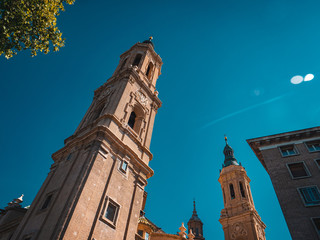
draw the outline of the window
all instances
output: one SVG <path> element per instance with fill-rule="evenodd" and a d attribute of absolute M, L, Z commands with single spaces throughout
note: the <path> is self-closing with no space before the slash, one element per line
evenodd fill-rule
<path fill-rule="evenodd" d="M 41 208 L 41 210 L 46 209 L 49 205 L 52 199 L 53 194 L 51 194 L 47 196 Z"/>
<path fill-rule="evenodd" d="M 136 55 L 136 56 L 132 65 L 134 66 L 138 66 L 141 60 L 142 56 L 143 55 L 140 54 Z"/>
<path fill-rule="evenodd" d="M 304 162 L 300 162 L 296 163 L 293 163 L 287 164 L 287 166 L 291 175 L 293 179 L 300 178 L 302 178 L 310 176 L 310 174 L 305 165 Z"/>
<path fill-rule="evenodd" d="M 116 203 L 111 200 L 109 200 L 107 207 L 107 209 L 105 213 L 105 218 L 110 221 L 113 225 L 115 225 L 118 212 L 119 207 Z"/>
<path fill-rule="evenodd" d="M 320 168 L 320 159 L 315 159 L 315 161 L 318 167 Z"/>
<path fill-rule="evenodd" d="M 145 235 L 145 240 L 149 240 L 149 233 L 146 232 Z"/>
<path fill-rule="evenodd" d="M 151 79 L 151 76 L 153 68 L 153 64 L 154 63 L 150 62 L 147 68 L 146 75 L 149 80 Z"/>
<path fill-rule="evenodd" d="M 229 187 L 230 189 L 230 193 L 231 199 L 235 199 L 235 194 L 233 184 L 230 184 Z"/>
<path fill-rule="evenodd" d="M 120 166 L 120 170 L 126 173 L 128 165 L 129 164 L 125 161 L 121 161 Z"/>
<path fill-rule="evenodd" d="M 311 187 L 307 187 L 299 188 L 298 190 L 306 206 L 320 205 L 320 194 L 318 188 L 315 186 L 309 186 Z"/>
<path fill-rule="evenodd" d="M 139 234 L 142 238 L 143 236 L 143 231 L 142 230 L 138 230 L 138 236 Z"/>
<path fill-rule="evenodd" d="M 136 118 L 136 115 L 134 111 L 132 111 L 129 118 L 128 124 L 133 130 L 135 122 Z"/>
<path fill-rule="evenodd" d="M 125 59 L 121 65 L 120 70 L 119 68 L 120 72 L 124 67 L 127 61 L 127 59 Z"/>
<path fill-rule="evenodd" d="M 314 141 L 310 142 L 307 142 L 306 145 L 309 151 L 309 152 L 313 152 L 320 151 L 320 141 Z"/>
<path fill-rule="evenodd" d="M 289 146 L 284 146 L 280 147 L 280 150 L 283 157 L 295 155 L 297 155 L 297 152 L 294 146 L 295 145 L 287 145 Z"/>
<path fill-rule="evenodd" d="M 245 194 L 244 189 L 242 183 L 243 182 L 239 182 L 239 186 L 241 195 L 244 199 L 245 198 Z"/>
<path fill-rule="evenodd" d="M 195 235 L 198 236 L 199 236 L 199 229 L 197 227 L 196 230 Z"/>
<path fill-rule="evenodd" d="M 312 218 L 312 221 L 315 227 L 318 234 L 320 235 L 320 217 L 316 217 L 318 218 Z"/>

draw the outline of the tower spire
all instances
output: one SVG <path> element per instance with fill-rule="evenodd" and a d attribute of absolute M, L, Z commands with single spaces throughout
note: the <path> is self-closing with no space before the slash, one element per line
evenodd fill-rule
<path fill-rule="evenodd" d="M 225 139 L 226 145 L 223 151 L 223 152 L 225 156 L 225 160 L 224 161 L 223 167 L 226 167 L 230 165 L 239 165 L 234 155 L 234 151 L 228 143 L 228 140 L 226 135 L 225 134 Z"/>
<path fill-rule="evenodd" d="M 189 231 L 193 231 L 192 232 L 195 236 L 194 240 L 204 240 L 203 233 L 203 224 L 199 217 L 198 216 L 196 209 L 196 203 L 194 198 L 193 203 L 193 213 L 189 221 L 188 222 L 188 227 Z"/>

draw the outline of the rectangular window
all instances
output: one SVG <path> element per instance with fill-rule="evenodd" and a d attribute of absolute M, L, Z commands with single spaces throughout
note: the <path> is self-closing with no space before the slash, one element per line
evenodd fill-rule
<path fill-rule="evenodd" d="M 287 166 L 293 179 L 300 178 L 309 177 L 310 175 L 310 174 L 305 165 L 304 162 L 299 162 L 297 163 L 293 163 L 287 164 Z"/>
<path fill-rule="evenodd" d="M 51 201 L 53 194 L 51 194 L 47 196 L 46 199 L 43 204 L 41 208 L 41 210 L 46 209 L 49 205 Z"/>
<path fill-rule="evenodd" d="M 297 155 L 297 152 L 294 146 L 295 145 L 289 145 L 287 146 L 282 146 L 280 147 L 280 151 L 283 157 L 291 156 L 296 155 Z"/>
<path fill-rule="evenodd" d="M 128 164 L 126 161 L 122 161 L 120 166 L 120 170 L 124 172 L 128 171 L 127 170 Z"/>
<path fill-rule="evenodd" d="M 316 217 L 318 218 L 312 218 L 312 221 L 315 227 L 317 232 L 319 235 L 320 237 L 320 217 Z"/>
<path fill-rule="evenodd" d="M 119 207 L 120 208 L 118 204 L 109 198 L 106 199 L 104 214 L 101 216 L 101 220 L 112 227 L 115 228 L 116 223 L 119 211 Z"/>
<path fill-rule="evenodd" d="M 318 167 L 320 168 L 320 159 L 315 159 L 315 161 Z"/>
<path fill-rule="evenodd" d="M 320 151 L 320 141 L 313 141 L 309 142 L 306 142 L 306 145 L 309 151 L 309 152 L 313 152 Z"/>
<path fill-rule="evenodd" d="M 315 186 L 309 186 L 311 187 L 306 187 L 300 188 L 298 189 L 301 196 L 306 206 L 320 205 L 320 194 L 318 188 Z"/>
<path fill-rule="evenodd" d="M 145 240 L 149 240 L 149 233 L 146 232 L 145 235 Z"/>
<path fill-rule="evenodd" d="M 116 213 L 117 209 L 117 206 L 111 202 L 109 202 L 106 212 L 105 217 L 112 222 L 116 221 L 115 220 Z"/>

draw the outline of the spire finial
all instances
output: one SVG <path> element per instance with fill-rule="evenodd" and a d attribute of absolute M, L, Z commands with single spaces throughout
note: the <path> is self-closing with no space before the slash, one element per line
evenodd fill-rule
<path fill-rule="evenodd" d="M 225 133 L 224 137 L 226 144 L 228 144 L 228 140 L 226 135 Z"/>
<path fill-rule="evenodd" d="M 194 212 L 196 212 L 196 204 L 195 199 L 194 197 L 193 204 L 194 208 Z"/>
<path fill-rule="evenodd" d="M 153 37 L 151 35 L 149 38 L 149 41 L 153 40 Z"/>

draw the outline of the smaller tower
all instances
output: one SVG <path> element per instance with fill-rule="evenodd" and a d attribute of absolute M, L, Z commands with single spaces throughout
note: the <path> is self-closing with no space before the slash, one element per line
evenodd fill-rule
<path fill-rule="evenodd" d="M 194 240 L 204 240 L 205 238 L 203 236 L 203 224 L 201 220 L 200 219 L 197 214 L 195 201 L 193 201 L 194 208 L 193 213 L 189 221 L 188 222 L 188 227 L 189 231 L 191 230 L 195 237 L 194 236 Z"/>
<path fill-rule="evenodd" d="M 223 194 L 224 208 L 221 212 L 221 215 L 219 220 L 223 227 L 225 238 L 227 240 L 265 240 L 265 226 L 257 212 L 254 205 L 249 184 L 250 180 L 246 173 L 245 169 L 239 164 L 234 156 L 234 151 L 229 145 L 225 136 L 226 145 L 223 152 L 225 156 L 223 167 L 220 173 L 220 176 L 218 180 L 220 182 Z"/>

